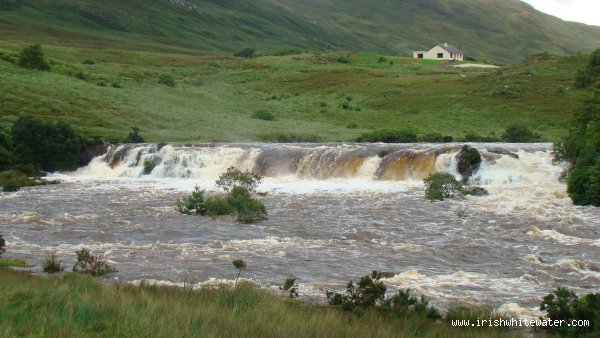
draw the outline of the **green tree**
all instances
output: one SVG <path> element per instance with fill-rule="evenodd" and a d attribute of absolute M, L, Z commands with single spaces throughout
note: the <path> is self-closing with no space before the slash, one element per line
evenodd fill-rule
<path fill-rule="evenodd" d="M 32 117 L 20 117 L 13 125 L 11 131 L 11 137 L 13 145 L 13 152 L 20 163 L 32 163 L 36 166 L 38 170 L 50 171 L 65 170 L 73 170 L 77 168 L 80 163 L 81 138 L 66 122 L 45 123 Z"/>
<path fill-rule="evenodd" d="M 50 70 L 50 63 L 46 60 L 42 49 L 40 45 L 36 44 L 27 47 L 22 50 L 20 57 L 19 66 L 26 68 L 40 70 Z"/>
<path fill-rule="evenodd" d="M 547 318 L 551 320 L 563 320 L 569 323 L 573 320 L 585 320 L 589 322 L 590 326 L 575 326 L 565 325 L 544 327 L 548 330 L 555 331 L 564 336 L 589 337 L 596 337 L 600 336 L 600 293 L 592 293 L 583 295 L 579 297 L 573 292 L 563 287 L 558 287 L 557 289 L 543 298 L 540 309 L 547 312 Z"/>
<path fill-rule="evenodd" d="M 584 101 L 583 105 L 576 114 L 574 119 L 568 136 L 555 145 L 555 160 L 560 161 L 567 161 L 568 167 L 564 174 L 567 181 L 567 189 L 570 196 L 574 203 L 578 205 L 589 205 L 600 206 L 600 89 L 595 89 L 591 95 Z"/>
<path fill-rule="evenodd" d="M 577 72 L 575 83 L 576 87 L 583 88 L 589 87 L 597 83 L 600 78 L 600 49 L 597 49 L 590 55 L 587 67 Z"/>

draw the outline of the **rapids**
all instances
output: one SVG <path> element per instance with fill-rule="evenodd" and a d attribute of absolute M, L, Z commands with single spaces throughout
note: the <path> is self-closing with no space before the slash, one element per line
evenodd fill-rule
<path fill-rule="evenodd" d="M 375 269 L 395 274 L 385 280 L 391 290 L 409 288 L 428 297 L 440 308 L 456 302 L 488 304 L 517 315 L 535 316 L 541 298 L 557 286 L 568 286 L 579 292 L 600 291 L 600 208 L 573 207 L 559 178 L 562 166 L 553 162 L 550 144 L 470 144 L 483 154 L 483 163 L 469 181 L 488 189 L 491 195 L 432 203 L 424 199 L 423 178 L 436 171 L 446 171 L 458 177 L 455 157 L 462 144 L 365 145 L 361 144 L 164 144 L 117 145 L 76 172 L 54 174 L 63 184 L 28 188 L 14 194 L 0 193 L 0 231 L 7 239 L 7 257 L 23 258 L 36 264 L 53 251 L 69 268 L 74 262 L 74 251 L 83 245 L 113 262 L 120 271 L 109 277 L 134 282 L 147 278 L 164 283 L 201 284 L 232 280 L 236 273 L 230 261 L 242 257 L 249 267 L 241 276 L 274 289 L 288 277 L 298 277 L 301 297 L 324 299 L 324 289 L 342 289 L 349 279 L 355 280 Z M 217 193 L 214 181 L 229 166 L 251 170 L 266 176 L 259 190 L 270 214 L 267 221 L 253 225 L 238 224 L 228 218 L 216 219 L 179 215 L 174 206 L 176 199 L 188 194 L 197 184 L 210 194 Z"/>

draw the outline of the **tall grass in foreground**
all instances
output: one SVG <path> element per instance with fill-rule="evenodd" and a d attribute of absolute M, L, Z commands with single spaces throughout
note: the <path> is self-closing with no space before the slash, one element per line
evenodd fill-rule
<path fill-rule="evenodd" d="M 23 273 L 0 270 L 0 337 L 23 336 L 52 336 L 61 337 L 90 336 L 113 337 L 182 337 L 186 336 L 217 337 L 404 337 L 412 336 L 427 337 L 508 337 L 521 335 L 516 331 L 504 331 L 485 329 L 471 329 L 452 328 L 448 324 L 419 318 L 406 319 L 387 317 L 368 311 L 358 316 L 330 307 L 306 305 L 296 300 L 283 299 L 255 288 L 247 284 L 241 284 L 236 289 L 226 288 L 194 291 L 176 288 L 148 286 L 107 285 L 90 277 L 76 274 L 67 274 L 62 278 L 43 279 Z"/>

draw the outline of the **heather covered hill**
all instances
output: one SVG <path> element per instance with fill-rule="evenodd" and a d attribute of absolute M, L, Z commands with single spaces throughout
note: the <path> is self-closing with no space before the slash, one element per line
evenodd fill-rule
<path fill-rule="evenodd" d="M 104 47 L 213 54 L 231 53 L 246 47 L 272 52 L 282 48 L 360 50 L 407 56 L 412 49 L 422 49 L 440 41 L 448 41 L 461 46 L 467 55 L 502 62 L 519 61 L 531 53 L 546 50 L 557 53 L 589 51 L 600 45 L 600 27 L 568 22 L 539 12 L 519 0 L 497 1 L 471 0 L 383 0 L 379 1 L 357 0 L 342 1 L 326 0 L 211 0 L 207 1 L 189 0 L 116 1 L 112 0 L 47 1 L 31 0 L 0 0 L 0 32 L 5 39 L 12 41 L 34 41 L 62 45 Z"/>

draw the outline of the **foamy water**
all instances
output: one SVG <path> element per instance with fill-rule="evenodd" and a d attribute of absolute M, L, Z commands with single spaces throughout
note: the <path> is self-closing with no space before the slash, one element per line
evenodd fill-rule
<path fill-rule="evenodd" d="M 83 245 L 111 261 L 120 271 L 111 277 L 136 283 L 145 278 L 166 284 L 202 286 L 231 281 L 237 274 L 230 261 L 241 258 L 249 265 L 242 277 L 274 289 L 291 276 L 299 278 L 301 296 L 323 300 L 325 289 L 343 289 L 346 283 L 374 270 L 391 272 L 394 276 L 384 280 L 391 292 L 400 288 L 409 288 L 432 299 L 435 305 L 444 307 L 456 302 L 493 305 L 505 312 L 525 316 L 536 316 L 540 298 L 558 286 L 568 286 L 579 292 L 600 291 L 600 211 L 596 208 L 574 207 L 567 196 L 565 185 L 558 180 L 562 167 L 552 164 L 551 145 L 475 145 L 484 156 L 484 163 L 470 180 L 489 190 L 491 195 L 432 203 L 424 199 L 424 189 L 421 179 L 436 170 L 449 172 L 460 178 L 456 168 L 456 155 L 461 145 L 249 145 L 171 145 L 159 148 L 155 145 L 124 146 L 111 149 L 108 155 L 97 158 L 88 166 L 73 173 L 53 175 L 64 182 L 58 185 L 29 188 L 14 194 L 0 194 L 0 230 L 8 241 L 6 257 L 20 257 L 38 264 L 52 251 L 70 267 L 74 262 L 74 251 Z M 219 219 L 181 215 L 174 209 L 175 201 L 198 185 L 212 194 L 218 193 L 213 181 L 230 165 L 259 172 L 267 176 L 258 190 L 267 194 L 262 198 L 269 211 L 269 220 L 253 225 L 237 224 L 227 217 Z M 148 159 L 155 162 L 154 170 L 144 175 L 144 164 Z"/>

